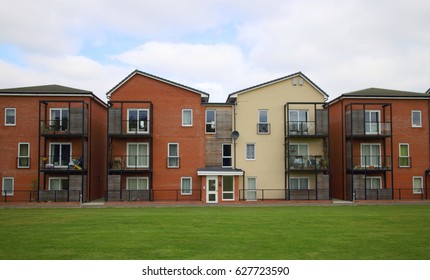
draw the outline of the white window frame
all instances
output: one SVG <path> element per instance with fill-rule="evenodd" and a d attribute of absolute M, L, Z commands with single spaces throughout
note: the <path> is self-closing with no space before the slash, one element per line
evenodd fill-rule
<path fill-rule="evenodd" d="M 294 134 L 303 134 L 304 132 L 308 132 L 309 126 L 309 119 L 308 121 L 309 115 L 309 110 L 305 109 L 291 109 L 293 110 L 289 110 L 288 120 L 289 126 L 289 133 Z M 297 120 L 293 120 L 293 115 L 296 114 Z M 300 119 L 304 117 L 304 121 Z"/>
<path fill-rule="evenodd" d="M 297 168 L 297 164 L 299 166 L 308 167 L 309 163 L 309 144 L 305 143 L 290 143 L 289 146 L 289 154 L 288 152 L 289 159 L 289 163 L 292 163 L 294 167 L 295 165 Z M 292 154 L 291 150 L 292 146 L 297 146 L 297 154 Z M 305 147 L 306 153 L 304 154 L 299 154 L 300 146 L 303 147 Z M 294 159 L 291 157 L 295 157 Z M 301 156 L 301 161 L 300 159 Z"/>
<path fill-rule="evenodd" d="M 147 191 L 149 188 L 149 178 L 147 177 L 127 177 L 126 186 L 126 190 L 131 191 Z M 135 190 L 131 190 L 130 187 L 130 180 L 137 180 L 137 189 Z M 147 181 L 146 182 L 146 187 L 143 189 L 139 189 L 139 180 Z"/>
<path fill-rule="evenodd" d="M 30 143 L 26 142 L 19 142 L 18 145 L 18 154 L 17 159 L 18 157 L 17 164 L 17 168 L 30 168 Z M 20 155 L 21 149 L 21 145 L 27 145 L 28 149 L 28 155 L 26 156 Z M 28 160 L 28 164 L 26 165 L 21 165 L 20 162 L 21 159 L 26 159 Z"/>
<path fill-rule="evenodd" d="M 185 127 L 192 127 L 193 125 L 193 110 L 191 109 L 182 109 L 182 126 Z M 189 113 L 190 115 L 190 123 L 186 123 L 186 114 Z"/>
<path fill-rule="evenodd" d="M 179 163 L 180 157 L 180 147 L 179 143 L 168 143 L 167 146 L 167 156 L 168 154 L 167 161 L 167 167 L 170 168 L 179 168 L 180 166 L 180 161 Z M 177 155 L 175 156 L 171 156 L 170 151 L 171 153 L 170 148 L 172 146 L 176 146 L 177 148 Z M 170 159 L 176 159 L 175 163 L 177 164 L 171 165 L 170 163 Z"/>
<path fill-rule="evenodd" d="M 309 177 L 290 177 L 289 182 L 289 190 L 309 190 L 310 182 L 310 181 Z M 293 180 L 297 180 L 298 182 L 298 187 L 297 189 L 293 189 L 291 188 L 292 184 L 291 181 Z M 305 188 L 301 188 L 300 181 L 304 179 L 306 179 L 307 182 L 307 186 Z"/>
<path fill-rule="evenodd" d="M 126 160 L 127 164 L 127 168 L 145 168 L 149 167 L 149 154 L 148 156 L 149 150 L 148 146 L 149 147 L 148 143 L 143 143 L 133 142 L 129 142 L 131 143 L 127 143 L 127 156 Z M 137 145 L 137 150 L 136 148 L 137 153 L 136 158 L 136 162 L 133 166 L 133 164 L 130 164 L 129 160 L 131 156 L 130 153 L 130 146 L 132 145 Z M 139 146 L 142 146 L 146 147 L 146 159 L 143 159 L 144 164 L 139 164 L 139 157 L 143 157 L 145 155 L 139 155 Z M 146 161 L 146 165 L 145 163 Z"/>
<path fill-rule="evenodd" d="M 62 181 L 68 181 L 68 183 L 70 183 L 68 177 L 51 177 L 50 179 L 49 177 L 49 181 L 48 188 L 50 190 L 52 190 L 52 186 L 51 188 L 52 182 L 54 180 L 59 180 L 60 182 L 59 186 L 60 186 L 61 189 L 57 190 L 53 190 L 56 191 L 63 190 L 62 187 Z"/>
<path fill-rule="evenodd" d="M 14 177 L 3 177 L 2 180 L 2 196 L 13 196 L 14 194 Z M 11 180 L 12 184 L 12 190 L 10 193 L 9 191 L 5 192 L 5 181 L 7 180 Z"/>
<path fill-rule="evenodd" d="M 399 168 L 409 168 L 411 166 L 410 161 L 410 153 L 409 144 L 407 143 L 399 143 Z M 402 156 L 401 153 L 401 147 L 403 146 L 407 146 L 407 156 Z M 401 165 L 401 159 L 403 158 L 407 158 L 408 165 Z"/>
<path fill-rule="evenodd" d="M 149 134 L 150 128 L 150 114 L 149 109 L 143 108 L 131 108 L 127 109 L 127 124 L 126 122 L 127 129 L 127 133 L 132 134 Z M 131 130 L 130 129 L 130 111 L 136 111 L 137 115 L 136 126 L 135 131 Z M 147 115 L 146 128 L 144 125 L 143 128 L 140 127 L 139 114 L 140 111 L 146 111 Z"/>
<path fill-rule="evenodd" d="M 4 125 L 7 126 L 16 126 L 16 108 L 5 108 L 4 113 L 5 114 L 4 119 Z M 7 113 L 9 110 L 13 111 L 13 123 L 7 123 Z"/>
<path fill-rule="evenodd" d="M 382 177 L 380 176 L 369 176 L 365 178 L 366 182 L 366 189 L 371 189 L 373 190 L 378 189 L 382 189 Z M 376 181 L 378 182 L 377 184 L 375 183 Z M 378 186 L 379 183 L 379 188 Z M 377 186 L 374 186 L 375 185 Z"/>
<path fill-rule="evenodd" d="M 421 128 L 422 126 L 422 114 L 421 110 L 412 110 L 411 113 L 411 124 L 413 128 Z M 419 113 L 419 125 L 414 124 L 414 115 L 415 113 Z"/>
<path fill-rule="evenodd" d="M 245 159 L 248 160 L 256 160 L 256 144 L 254 143 L 246 143 L 245 146 Z M 253 152 L 251 157 L 249 157 L 248 152 L 248 146 L 252 146 L 253 148 Z"/>
<path fill-rule="evenodd" d="M 223 145 L 222 143 L 222 167 L 225 168 L 232 168 L 233 164 L 233 155 L 232 144 L 228 143 L 224 143 Z M 224 147 L 226 146 L 230 146 L 230 152 L 231 152 L 230 156 L 225 156 L 224 153 Z M 224 165 L 224 159 L 230 159 L 230 162 L 231 164 L 227 166 L 228 165 Z"/>
<path fill-rule="evenodd" d="M 365 155 L 363 155 L 363 147 L 366 146 L 379 146 L 379 155 L 371 155 L 373 154 L 368 155 L 368 156 L 373 157 L 378 157 L 381 164 L 381 144 L 379 143 L 361 143 L 360 152 L 360 161 L 361 167 L 366 167 L 373 166 L 378 167 L 382 166 L 380 164 L 378 165 L 370 163 L 371 164 L 366 165 L 365 159 Z M 369 152 L 371 153 L 372 149 L 370 147 Z"/>
<path fill-rule="evenodd" d="M 265 135 L 266 134 L 270 134 L 270 127 L 269 110 L 267 109 L 259 109 L 258 112 L 258 119 L 257 130 L 257 134 L 261 134 Z M 261 121 L 261 114 L 262 112 L 266 112 L 267 120 L 265 121 Z M 266 125 L 267 127 L 267 131 L 261 131 L 260 129 L 260 125 Z"/>
<path fill-rule="evenodd" d="M 226 175 L 228 176 L 222 176 L 222 200 L 225 201 L 234 201 L 235 199 L 235 177 L 231 175 Z M 232 191 L 225 191 L 224 188 L 224 177 L 231 177 L 232 181 Z M 225 199 L 224 196 L 224 194 L 232 194 L 232 198 Z"/>
<path fill-rule="evenodd" d="M 378 114 L 378 118 L 376 124 L 377 131 L 373 131 L 372 128 L 374 127 L 375 123 L 371 121 L 365 122 L 365 134 L 368 135 L 375 135 L 380 134 L 381 130 L 381 111 L 379 110 L 365 110 L 365 113 L 364 120 L 366 120 L 366 115 L 369 114 L 369 120 L 371 120 L 371 117 L 372 113 L 376 113 Z"/>
<path fill-rule="evenodd" d="M 66 168 L 68 167 L 70 162 L 72 159 L 72 154 L 73 156 L 72 149 L 72 143 L 68 142 L 57 142 L 53 143 L 50 143 L 49 148 L 49 163 L 53 165 L 54 164 L 53 161 L 52 147 L 54 145 L 69 145 L 70 147 L 70 158 L 68 161 L 67 165 L 61 165 L 61 160 L 62 156 L 61 154 L 59 155 L 60 159 L 60 165 L 54 165 L 54 168 Z M 61 153 L 61 149 L 60 147 L 60 151 Z"/>
<path fill-rule="evenodd" d="M 205 112 L 205 130 L 206 134 L 215 134 L 216 132 L 216 130 L 217 114 L 216 110 L 212 109 L 207 109 Z M 208 121 L 208 112 L 213 112 L 214 114 L 214 120 L 212 121 Z M 211 129 L 215 131 L 208 131 L 207 127 L 210 125 Z"/>
<path fill-rule="evenodd" d="M 246 189 L 245 199 L 249 201 L 257 201 L 257 192 L 258 186 L 257 177 L 253 176 L 251 176 L 246 178 Z M 249 181 L 252 180 L 253 180 L 255 184 L 255 189 L 249 189 Z M 252 200 L 251 198 L 252 196 Z"/>
<path fill-rule="evenodd" d="M 181 177 L 181 195 L 192 195 L 192 177 Z M 190 187 L 189 192 L 183 191 L 185 190 L 184 187 L 184 180 L 189 180 L 190 184 Z"/>
<path fill-rule="evenodd" d="M 413 176 L 412 179 L 412 184 L 413 194 L 422 194 L 423 188 L 423 177 L 421 176 Z M 420 180 L 420 184 L 419 189 L 415 188 L 415 180 L 418 179 Z"/>
<path fill-rule="evenodd" d="M 54 121 L 56 120 L 53 120 L 53 111 L 58 110 L 60 111 L 60 116 L 59 131 L 64 131 L 68 129 L 69 129 L 70 115 L 69 108 L 51 108 L 50 111 L 50 127 L 54 127 Z M 63 129 L 63 111 L 68 111 L 68 118 L 66 122 L 67 122 L 67 126 L 66 129 Z"/>

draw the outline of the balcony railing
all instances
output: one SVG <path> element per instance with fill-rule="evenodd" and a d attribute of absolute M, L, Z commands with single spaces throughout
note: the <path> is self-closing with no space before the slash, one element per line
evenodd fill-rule
<path fill-rule="evenodd" d="M 315 155 L 308 155 L 304 156 L 290 156 L 288 157 L 289 167 L 290 170 L 315 170 L 319 171 L 328 170 L 329 164 L 329 160 L 327 156 Z"/>
<path fill-rule="evenodd" d="M 346 132 L 347 136 L 356 136 L 377 137 L 387 137 L 391 136 L 391 123 L 389 122 L 354 122 L 353 121 L 352 126 L 349 124 L 346 125 Z"/>
<path fill-rule="evenodd" d="M 355 156 L 357 157 L 353 157 L 352 168 L 355 171 L 388 171 L 392 169 L 391 158 L 390 156 Z M 350 162 L 348 168 L 351 169 Z"/>
<path fill-rule="evenodd" d="M 149 135 L 150 133 L 150 121 L 148 120 L 140 120 L 142 121 L 134 120 L 121 120 L 123 121 L 113 119 L 113 120 L 110 119 L 108 128 L 109 132 L 109 135 L 113 135 L 134 136 L 139 136 L 144 137 Z"/>
<path fill-rule="evenodd" d="M 40 160 L 41 171 L 63 171 L 61 170 L 68 171 L 81 171 L 86 169 L 86 165 L 84 161 L 83 160 L 82 156 L 57 156 L 53 155 L 55 156 L 41 157 Z"/>
<path fill-rule="evenodd" d="M 64 120 L 57 120 L 41 121 L 41 134 L 46 136 L 49 135 L 61 136 L 74 135 L 85 135 L 87 132 L 85 122 L 83 128 L 81 120 L 77 120 L 71 121 L 73 120 L 62 119 Z"/>
<path fill-rule="evenodd" d="M 298 136 L 327 136 L 328 134 L 328 126 L 327 126 L 320 125 L 314 121 L 289 121 L 291 122 L 287 122 L 287 136 L 291 137 Z"/>
<path fill-rule="evenodd" d="M 150 156 L 147 155 L 143 156 L 110 156 L 109 159 L 109 169 L 112 171 L 131 171 L 148 170 L 149 168 L 149 157 Z"/>

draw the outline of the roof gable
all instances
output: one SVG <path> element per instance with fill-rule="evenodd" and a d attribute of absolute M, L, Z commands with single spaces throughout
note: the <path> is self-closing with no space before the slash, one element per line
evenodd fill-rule
<path fill-rule="evenodd" d="M 207 102 L 209 98 L 209 94 L 199 90 L 180 84 L 160 77 L 144 72 L 139 70 L 135 70 L 109 91 L 106 93 L 108 100 L 114 92 L 128 81 L 133 77 L 137 75 L 141 75 L 155 80 L 187 90 L 200 95 L 204 101 L 205 100 Z"/>
<path fill-rule="evenodd" d="M 268 86 L 277 83 L 285 81 L 293 78 L 300 77 L 307 81 L 310 85 L 318 91 L 326 99 L 330 96 L 326 93 L 312 81 L 305 75 L 301 72 L 297 72 L 297 73 L 292 74 L 276 79 L 263 83 L 231 93 L 227 98 L 227 102 L 231 101 L 231 99 L 236 98 L 238 94 L 239 95 L 253 90 Z"/>

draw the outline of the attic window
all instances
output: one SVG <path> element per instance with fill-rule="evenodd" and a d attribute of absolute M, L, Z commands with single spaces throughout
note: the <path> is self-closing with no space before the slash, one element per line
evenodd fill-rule
<path fill-rule="evenodd" d="M 303 78 L 299 77 L 294 78 L 292 80 L 293 86 L 298 86 L 296 85 L 303 86 L 304 82 Z"/>

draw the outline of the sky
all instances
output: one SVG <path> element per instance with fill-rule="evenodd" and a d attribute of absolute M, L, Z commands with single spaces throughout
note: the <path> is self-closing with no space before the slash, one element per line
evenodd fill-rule
<path fill-rule="evenodd" d="M 54 84 L 89 90 L 105 101 L 107 92 L 136 69 L 209 93 L 211 102 L 224 102 L 230 93 L 301 71 L 333 99 L 343 93 L 374 87 L 420 92 L 430 89 L 430 1 L 424 0 L 260 0 L 184 0 L 180 1 L 162 0 L 73 0 L 0 0 L 0 88 L 7 88 Z"/>

